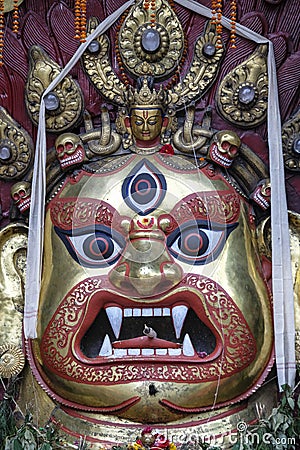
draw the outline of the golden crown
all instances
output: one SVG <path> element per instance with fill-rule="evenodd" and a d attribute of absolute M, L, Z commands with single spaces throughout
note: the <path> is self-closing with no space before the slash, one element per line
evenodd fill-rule
<path fill-rule="evenodd" d="M 131 86 L 128 89 L 124 95 L 126 103 L 129 107 L 129 109 L 140 106 L 150 106 L 153 108 L 160 108 L 165 110 L 169 103 L 168 98 L 168 93 L 161 85 L 158 91 L 155 90 L 153 86 L 153 77 L 142 77 L 137 80 L 137 85 L 135 89 Z"/>

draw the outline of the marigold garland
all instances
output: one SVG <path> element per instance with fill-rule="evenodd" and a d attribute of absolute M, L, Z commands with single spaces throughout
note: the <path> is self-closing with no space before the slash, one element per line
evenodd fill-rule
<path fill-rule="evenodd" d="M 222 4 L 222 0 L 211 0 L 211 10 L 212 14 L 211 23 L 216 25 L 217 41 L 216 48 L 222 48 L 222 8 L 223 8 Z M 230 48 L 236 48 L 236 17 L 237 5 L 236 0 L 230 0 L 231 11 L 230 16 L 231 21 L 230 40 Z"/>

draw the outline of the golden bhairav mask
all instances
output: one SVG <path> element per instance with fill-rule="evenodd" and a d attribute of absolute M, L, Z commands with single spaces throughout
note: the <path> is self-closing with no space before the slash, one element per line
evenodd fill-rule
<path fill-rule="evenodd" d="M 132 155 L 111 158 L 90 173 L 85 171 L 66 179 L 62 188 L 50 202 L 47 209 L 44 269 L 39 316 L 38 339 L 32 347 L 34 369 L 40 381 L 60 404 L 83 410 L 111 413 L 141 422 L 168 422 L 189 413 L 201 411 L 211 407 L 229 404 L 247 396 L 267 374 L 272 352 L 272 324 L 269 293 L 256 245 L 255 230 L 249 205 L 225 179 L 219 170 L 206 165 L 201 169 L 197 168 L 193 159 L 161 154 L 144 156 Z"/>

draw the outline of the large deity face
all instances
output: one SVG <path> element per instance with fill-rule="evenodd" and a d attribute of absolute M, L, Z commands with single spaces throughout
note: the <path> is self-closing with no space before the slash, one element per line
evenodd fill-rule
<path fill-rule="evenodd" d="M 47 212 L 44 269 L 39 314 L 38 340 L 33 344 L 34 361 L 42 383 L 60 403 L 83 410 L 111 413 L 141 422 L 167 422 L 191 413 L 234 402 L 246 396 L 261 382 L 267 371 L 272 351 L 272 331 L 269 297 L 254 239 L 255 231 L 248 204 L 219 173 L 206 168 L 196 169 L 194 162 L 183 157 L 158 154 L 144 158 L 136 154 L 112 158 L 94 174 L 83 172 L 66 180 L 65 185 L 49 204 Z"/>

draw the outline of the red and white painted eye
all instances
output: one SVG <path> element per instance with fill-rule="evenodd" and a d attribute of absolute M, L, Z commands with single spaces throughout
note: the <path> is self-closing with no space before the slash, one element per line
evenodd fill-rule
<path fill-rule="evenodd" d="M 146 216 L 156 209 L 162 202 L 166 194 L 167 186 L 165 178 L 161 172 L 149 161 L 143 160 L 136 165 L 125 179 L 122 186 L 122 195 L 125 202 L 132 210 L 142 216 Z"/>
<path fill-rule="evenodd" d="M 83 228 L 76 230 L 62 230 L 55 226 L 55 230 L 64 243 L 70 254 L 81 266 L 92 268 L 97 268 L 109 266 L 113 264 L 118 260 L 125 245 L 125 239 L 118 233 L 105 226 L 97 226 L 93 229 Z"/>
<path fill-rule="evenodd" d="M 204 221 L 192 221 L 184 224 L 169 235 L 167 239 L 167 245 L 171 254 L 180 261 L 190 264 L 200 265 L 209 263 L 219 256 L 230 233 L 236 228 L 237 224 L 233 224 L 225 226 L 220 224 L 210 224 L 208 227 L 208 223 Z"/>

